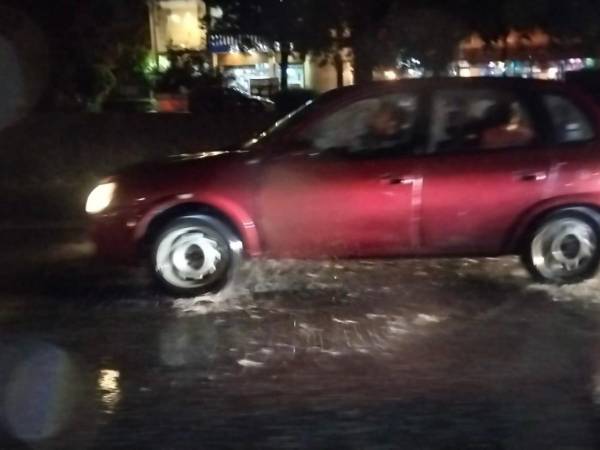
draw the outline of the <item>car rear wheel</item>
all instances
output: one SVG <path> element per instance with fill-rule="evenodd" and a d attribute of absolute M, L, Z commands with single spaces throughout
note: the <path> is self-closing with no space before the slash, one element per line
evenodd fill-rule
<path fill-rule="evenodd" d="M 593 277 L 598 270 L 600 262 L 600 230 L 597 220 L 590 214 L 576 210 L 570 210 L 556 213 L 540 224 L 530 236 L 523 259 L 525 264 L 535 279 L 542 282 L 558 284 L 571 284 L 580 282 Z"/>
<path fill-rule="evenodd" d="M 186 217 L 177 219 L 168 224 L 155 240 L 151 256 L 151 264 L 152 272 L 160 287 L 173 295 L 188 297 L 218 292 L 224 289 L 234 278 L 237 273 L 242 258 L 243 246 L 240 240 L 228 226 L 215 218 L 204 216 Z"/>

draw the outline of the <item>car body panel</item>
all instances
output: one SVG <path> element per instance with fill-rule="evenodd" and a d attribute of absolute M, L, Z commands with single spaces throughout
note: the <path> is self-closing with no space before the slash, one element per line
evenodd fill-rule
<path fill-rule="evenodd" d="M 413 186 L 407 182 L 414 172 L 416 163 L 415 158 L 385 159 L 365 161 L 330 158 L 313 158 L 302 154 L 273 159 L 264 165 L 261 180 L 259 224 L 264 236 L 264 242 L 269 256 L 284 257 L 308 257 L 369 255 L 376 256 L 388 256 L 401 253 L 411 253 L 416 244 L 414 224 L 415 216 L 418 212 L 413 202 Z"/>
<path fill-rule="evenodd" d="M 249 255 L 258 255 L 262 250 L 253 218 L 255 214 L 255 190 L 258 186 L 258 182 L 256 157 L 248 152 L 213 152 L 194 155 L 183 155 L 168 162 L 159 161 L 141 164 L 125 169 L 113 178 L 120 183 L 114 207 L 93 219 L 92 233 L 98 247 L 105 249 L 110 242 L 111 233 L 119 237 L 118 242 L 127 242 L 126 246 L 120 244 L 118 249 L 99 252 L 103 254 L 115 253 L 116 259 L 126 262 L 134 259 L 152 221 L 172 209 L 186 205 L 194 205 L 208 207 L 219 212 L 228 218 L 244 241 L 246 250 Z"/>
<path fill-rule="evenodd" d="M 457 254 L 498 254 L 502 252 L 504 238 L 515 218 L 528 208 L 552 195 L 552 188 L 548 179 L 551 163 L 550 153 L 544 149 L 520 149 L 507 151 L 502 150 L 472 154 L 433 155 L 425 159 L 422 164 L 423 190 L 421 220 L 422 239 L 423 245 L 419 253 L 448 255 Z"/>
<path fill-rule="evenodd" d="M 600 150 L 597 143 L 591 142 L 579 145 L 569 145 L 553 148 L 548 151 L 552 161 L 548 177 L 548 186 L 549 194 L 526 210 L 517 218 L 505 237 L 503 249 L 504 252 L 513 252 L 518 251 L 519 241 L 531 226 L 550 213 L 563 207 L 584 207 L 596 211 L 600 206 L 600 159 L 598 154 Z"/>

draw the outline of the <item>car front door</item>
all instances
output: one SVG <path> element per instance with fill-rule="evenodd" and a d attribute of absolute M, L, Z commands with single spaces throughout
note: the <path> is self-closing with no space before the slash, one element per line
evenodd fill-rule
<path fill-rule="evenodd" d="M 259 198 L 261 215 L 259 224 L 267 254 L 293 257 L 378 256 L 412 253 L 417 235 L 416 218 L 421 187 L 418 160 L 413 153 L 424 135 L 418 132 L 420 124 L 420 107 L 418 95 L 414 93 L 399 93 L 353 100 L 339 106 L 303 131 L 295 149 L 273 154 L 264 163 L 261 192 Z M 374 115 L 386 107 L 397 116 L 383 137 L 371 130 Z"/>
<path fill-rule="evenodd" d="M 551 154 L 542 143 L 540 127 L 528 103 L 514 93 L 482 89 L 460 89 L 456 90 L 441 90 L 433 94 L 430 143 L 427 154 L 423 158 L 422 172 L 423 176 L 421 227 L 422 254 L 457 254 L 492 255 L 501 253 L 512 228 L 526 212 L 544 198 L 551 195 Z"/>

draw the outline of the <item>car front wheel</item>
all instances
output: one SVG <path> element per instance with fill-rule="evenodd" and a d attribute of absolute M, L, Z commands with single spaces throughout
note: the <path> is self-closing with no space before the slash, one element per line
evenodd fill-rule
<path fill-rule="evenodd" d="M 598 270 L 600 262 L 600 229 L 598 223 L 593 214 L 576 210 L 566 210 L 552 215 L 540 224 L 530 236 L 523 258 L 525 264 L 535 279 L 542 282 L 558 284 L 571 284 L 580 282 L 593 277 Z"/>
<path fill-rule="evenodd" d="M 243 246 L 240 240 L 226 224 L 214 218 L 207 216 L 179 218 L 168 224 L 155 241 L 151 255 L 151 266 L 152 272 L 160 287 L 173 295 L 188 297 L 218 292 L 224 289 L 234 278 L 237 273 L 242 258 Z"/>

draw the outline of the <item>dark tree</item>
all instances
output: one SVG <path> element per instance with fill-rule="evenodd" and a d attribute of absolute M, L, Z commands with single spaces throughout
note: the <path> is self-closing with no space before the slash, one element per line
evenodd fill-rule
<path fill-rule="evenodd" d="M 448 66 L 455 58 L 460 42 L 472 32 L 456 14 L 454 10 L 447 7 L 446 2 L 430 2 L 419 2 L 423 6 L 418 7 L 411 5 L 396 3 L 389 14 L 385 25 L 388 47 L 388 54 L 392 57 L 415 58 L 420 61 L 424 68 L 437 75 L 444 73 Z M 429 3 L 429 6 L 423 5 Z"/>
<path fill-rule="evenodd" d="M 564 49 L 576 49 L 593 54 L 597 54 L 599 50 L 600 38 L 600 3 L 596 0 L 572 0 L 567 2 L 555 0 L 536 0 L 528 10 L 528 16 L 524 19 L 538 26 L 550 34 L 553 46 Z M 517 5 L 513 5 L 514 11 L 518 9 Z"/>
<path fill-rule="evenodd" d="M 381 0 L 377 1 L 335 0 L 323 0 L 319 2 L 323 24 L 333 30 L 331 48 L 336 49 L 348 47 L 353 51 L 355 83 L 371 82 L 374 69 L 379 65 L 395 66 L 399 57 L 413 57 L 419 59 L 433 72 L 441 72 L 454 57 L 460 41 L 469 34 L 469 30 L 459 16 L 461 12 L 456 10 L 455 5 L 442 0 Z"/>
<path fill-rule="evenodd" d="M 576 47 L 597 52 L 600 35 L 600 3 L 596 0 L 574 0 L 570 1 L 554 0 L 458 0 L 459 8 L 469 27 L 480 35 L 488 45 L 500 43 L 503 51 L 502 59 L 507 59 L 508 38 L 511 31 L 517 31 L 525 34 L 539 28 L 550 35 L 552 45 L 556 48 L 570 48 Z"/>
<path fill-rule="evenodd" d="M 347 31 L 346 45 L 352 49 L 354 61 L 354 71 L 355 83 L 359 84 L 372 80 L 373 71 L 376 66 L 389 57 L 389 36 L 386 29 L 386 22 L 394 4 L 394 0 L 364 1 L 348 0 L 323 0 L 323 4 L 328 2 L 327 11 L 329 22 L 334 24 L 333 28 L 341 32 Z"/>
<path fill-rule="evenodd" d="M 145 0 L 88 0 L 84 1 L 58 0 L 40 2 L 36 0 L 4 0 L 27 14 L 44 31 L 51 53 L 51 90 L 53 94 L 60 93 L 63 98 L 78 99 L 83 103 L 92 102 L 100 95 L 106 92 L 114 80 L 114 71 L 125 73 L 127 68 L 117 67 L 122 64 L 135 66 L 139 59 L 129 58 L 125 55 L 139 55 L 142 48 L 147 48 L 149 39 L 147 6 Z"/>

